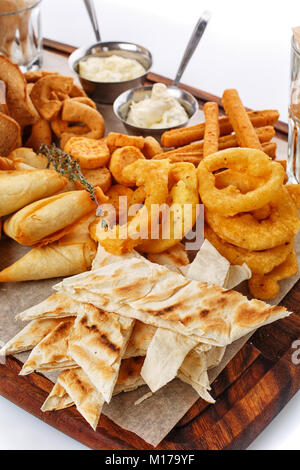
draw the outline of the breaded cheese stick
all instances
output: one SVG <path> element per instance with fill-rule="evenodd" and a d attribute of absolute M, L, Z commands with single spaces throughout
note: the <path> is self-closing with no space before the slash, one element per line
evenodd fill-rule
<path fill-rule="evenodd" d="M 238 143 L 240 147 L 252 148 L 262 150 L 262 147 L 256 132 L 243 105 L 238 93 L 236 89 L 228 89 L 223 92 L 222 102 L 223 106 L 231 124 L 235 132 Z"/>
<path fill-rule="evenodd" d="M 204 158 L 218 151 L 219 127 L 218 119 L 219 109 L 217 103 L 213 102 L 207 102 L 204 106 L 205 122 L 205 126 L 203 148 L 203 156 Z"/>

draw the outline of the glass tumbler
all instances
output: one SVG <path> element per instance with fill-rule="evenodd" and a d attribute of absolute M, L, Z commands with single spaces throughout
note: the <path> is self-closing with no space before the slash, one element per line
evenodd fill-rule
<path fill-rule="evenodd" d="M 40 8 L 41 0 L 0 0 L 0 54 L 5 56 L 20 67 L 23 72 L 39 69 L 42 65 L 42 45 L 41 22 L 41 17 Z"/>

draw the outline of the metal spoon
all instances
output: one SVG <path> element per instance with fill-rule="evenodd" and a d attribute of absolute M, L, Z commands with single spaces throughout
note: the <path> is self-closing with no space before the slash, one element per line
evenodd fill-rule
<path fill-rule="evenodd" d="M 204 12 L 198 21 L 194 29 L 185 51 L 181 62 L 174 81 L 172 86 L 178 86 L 181 78 L 199 42 L 202 37 L 205 30 L 212 14 L 208 11 L 204 11 Z"/>
<path fill-rule="evenodd" d="M 84 0 L 84 3 L 86 7 L 92 26 L 96 37 L 96 41 L 100 43 L 101 39 L 99 27 L 97 18 L 94 4 L 93 0 Z"/>

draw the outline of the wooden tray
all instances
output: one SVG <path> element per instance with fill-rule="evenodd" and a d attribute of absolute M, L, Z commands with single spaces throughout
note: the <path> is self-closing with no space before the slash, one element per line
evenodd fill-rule
<path fill-rule="evenodd" d="M 246 449 L 253 440 L 270 422 L 300 388 L 300 366 L 293 365 L 292 358 L 293 351 L 292 343 L 300 337 L 300 318 L 299 314 L 300 288 L 299 281 L 285 298 L 283 303 L 288 309 L 296 313 L 285 319 L 259 329 L 213 383 L 212 392 L 217 399 L 216 405 L 209 405 L 200 398 L 156 449 L 160 450 L 231 449 Z M 154 448 L 134 434 L 119 427 L 108 418 L 102 415 L 96 432 L 94 432 L 74 407 L 60 411 L 42 414 L 40 407 L 53 386 L 52 382 L 36 372 L 25 377 L 18 375 L 22 365 L 16 358 L 8 357 L 5 365 L 0 365 L 0 394 L 20 407 L 54 427 L 91 448 L 102 450 L 132 450 L 141 449 L 150 450 Z M 74 48 L 45 39 L 45 68 L 63 63 L 66 70 L 66 58 Z M 205 92 L 186 86 L 182 86 L 197 97 L 200 107 L 208 100 L 217 100 L 221 107 L 220 99 Z M 287 125 L 280 122 L 276 125 L 277 141 L 282 149 L 286 149 L 287 133 Z M 168 83 L 168 79 L 150 73 L 148 77 L 150 84 L 158 81 Z"/>

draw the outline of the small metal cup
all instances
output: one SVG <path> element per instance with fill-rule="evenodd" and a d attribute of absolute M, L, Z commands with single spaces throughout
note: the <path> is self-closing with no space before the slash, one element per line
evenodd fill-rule
<path fill-rule="evenodd" d="M 152 56 L 149 50 L 137 44 L 125 42 L 118 42 L 99 42 L 87 47 L 80 48 L 73 52 L 69 58 L 69 66 L 77 75 L 84 90 L 90 98 L 99 103 L 112 104 L 117 97 L 122 93 L 127 90 L 144 84 L 148 73 L 152 65 Z M 139 77 L 134 79 L 120 82 L 97 82 L 83 78 L 79 73 L 79 62 L 83 59 L 92 56 L 108 57 L 115 54 L 122 57 L 137 60 L 145 69 L 145 73 Z"/>
<path fill-rule="evenodd" d="M 130 132 L 136 135 L 150 135 L 158 138 L 166 131 L 170 129 L 171 127 L 155 129 L 143 128 L 127 123 L 127 118 L 131 103 L 143 100 L 151 95 L 153 85 L 150 85 L 131 89 L 121 94 L 115 101 L 113 107 L 116 117 L 123 122 Z M 178 100 L 180 104 L 184 107 L 188 115 L 188 119 L 183 123 L 177 126 L 171 128 L 177 128 L 184 127 L 197 111 L 199 107 L 196 99 L 191 94 L 184 90 L 175 86 L 169 86 L 167 89 L 169 94 L 173 97 Z"/>

